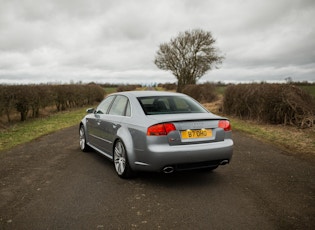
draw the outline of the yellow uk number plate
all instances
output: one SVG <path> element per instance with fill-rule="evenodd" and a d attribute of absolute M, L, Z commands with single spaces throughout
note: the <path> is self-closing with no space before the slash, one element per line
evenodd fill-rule
<path fill-rule="evenodd" d="M 189 130 L 181 131 L 181 135 L 182 139 L 199 138 L 204 138 L 211 137 L 212 135 L 212 130 L 210 129 L 200 129 L 198 130 Z"/>

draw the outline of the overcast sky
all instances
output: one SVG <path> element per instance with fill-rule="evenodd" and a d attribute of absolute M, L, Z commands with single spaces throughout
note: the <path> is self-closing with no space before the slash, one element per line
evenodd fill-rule
<path fill-rule="evenodd" d="M 216 46 L 226 58 L 220 68 L 207 72 L 200 81 L 282 81 L 289 76 L 295 81 L 315 81 L 315 0 L 167 0 L 0 0 L 0 83 L 64 83 L 75 82 L 124 83 L 136 83 L 145 84 L 157 82 L 175 82 L 176 78 L 170 72 L 159 70 L 154 63 L 155 55 L 161 43 L 169 41 L 181 32 L 194 29 L 202 29 L 210 32 L 217 41 Z"/>

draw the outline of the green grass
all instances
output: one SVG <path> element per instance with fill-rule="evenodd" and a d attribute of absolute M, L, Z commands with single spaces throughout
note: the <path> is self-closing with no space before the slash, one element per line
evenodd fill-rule
<path fill-rule="evenodd" d="M 219 95 L 224 95 L 225 90 L 227 86 L 216 86 L 215 90 L 216 88 L 216 93 Z"/>
<path fill-rule="evenodd" d="M 231 120 L 230 118 L 232 125 L 232 129 L 233 129 L 247 133 L 256 137 L 260 139 L 273 140 L 277 137 L 278 133 L 274 132 L 275 133 L 269 132 L 262 127 L 264 126 L 259 126 L 259 125 L 252 122 L 238 119 L 234 118 L 232 118 Z"/>
<path fill-rule="evenodd" d="M 117 87 L 105 87 L 104 89 L 106 94 L 110 94 L 116 92 L 117 92 Z"/>
<path fill-rule="evenodd" d="M 309 93 L 314 97 L 315 97 L 315 85 L 306 85 L 304 86 L 300 86 L 301 88 L 305 90 L 305 91 Z"/>
<path fill-rule="evenodd" d="M 48 117 L 44 118 L 35 119 L 23 122 L 17 123 L 8 128 L 4 130 L 0 130 L 0 151 L 4 150 L 9 149 L 20 144 L 26 143 L 39 137 L 56 131 L 65 128 L 78 124 L 83 117 L 86 113 L 85 108 L 81 108 L 75 110 L 59 113 L 52 115 Z"/>

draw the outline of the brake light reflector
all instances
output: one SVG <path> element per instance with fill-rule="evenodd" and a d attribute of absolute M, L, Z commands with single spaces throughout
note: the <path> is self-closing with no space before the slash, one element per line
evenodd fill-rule
<path fill-rule="evenodd" d="M 148 128 L 147 133 L 148 136 L 161 136 L 166 135 L 170 132 L 176 130 L 175 125 L 171 123 L 166 123 L 162 124 L 159 124 L 151 126 Z"/>
<path fill-rule="evenodd" d="M 224 129 L 224 131 L 230 131 L 231 129 L 231 125 L 229 121 L 227 120 L 220 120 L 218 124 L 218 127 Z"/>

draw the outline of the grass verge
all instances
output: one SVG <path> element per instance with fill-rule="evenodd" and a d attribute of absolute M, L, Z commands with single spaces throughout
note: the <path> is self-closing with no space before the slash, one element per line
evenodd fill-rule
<path fill-rule="evenodd" d="M 232 129 L 241 131 L 246 133 L 253 137 L 266 142 L 271 143 L 280 147 L 286 151 L 294 154 L 294 155 L 298 154 L 306 156 L 311 156 L 315 157 L 315 128 L 301 129 L 291 126 L 278 125 L 260 124 L 256 122 L 252 121 L 248 121 L 242 120 L 235 118 L 231 118 Z"/>
<path fill-rule="evenodd" d="M 73 110 L 54 114 L 48 117 L 30 120 L 28 121 L 17 123 L 4 130 L 0 130 L 0 151 L 6 150 L 18 145 L 28 142 L 42 136 L 56 131 L 65 128 L 78 124 L 85 114 L 85 108 L 82 108 Z"/>

